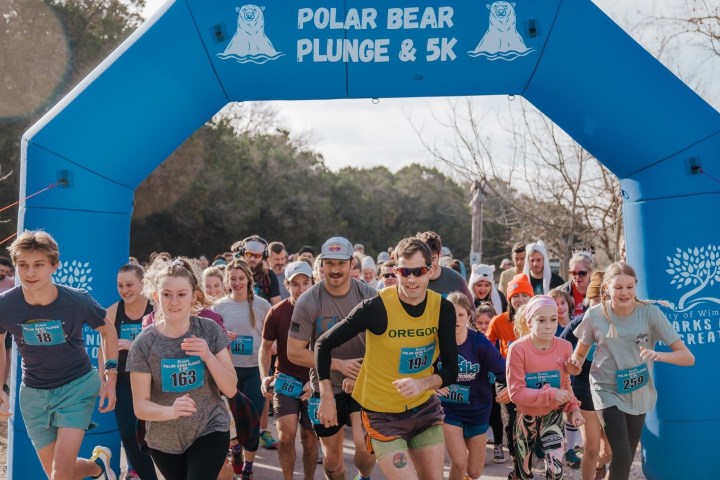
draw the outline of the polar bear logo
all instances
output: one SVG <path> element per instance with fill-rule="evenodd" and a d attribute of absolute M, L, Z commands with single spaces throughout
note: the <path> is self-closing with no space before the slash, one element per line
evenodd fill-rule
<path fill-rule="evenodd" d="M 234 59 L 240 63 L 245 63 L 249 62 L 261 64 L 278 58 L 284 54 L 276 51 L 270 40 L 265 34 L 264 7 L 248 4 L 235 9 L 238 14 L 237 19 L 237 31 L 225 49 L 218 57 L 224 60 L 229 59 Z"/>
<path fill-rule="evenodd" d="M 524 56 L 534 51 L 526 46 L 523 39 L 517 31 L 516 22 L 515 3 L 503 1 L 496 1 L 485 6 L 489 9 L 489 28 L 475 49 L 467 54 L 473 57 L 483 56 L 492 61 L 499 59 L 511 61 L 519 57 Z"/>

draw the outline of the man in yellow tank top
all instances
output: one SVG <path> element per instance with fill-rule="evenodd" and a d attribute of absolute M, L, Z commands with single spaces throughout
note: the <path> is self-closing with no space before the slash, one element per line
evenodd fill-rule
<path fill-rule="evenodd" d="M 439 480 L 443 478 L 444 442 L 441 426 L 444 417 L 442 407 L 435 393 L 436 389 L 451 384 L 457 377 L 458 369 L 455 336 L 455 311 L 452 304 L 428 288 L 431 266 L 431 252 L 426 243 L 415 237 L 402 240 L 396 247 L 397 265 L 394 269 L 399 279 L 399 285 L 382 289 L 377 297 L 361 302 L 346 318 L 320 337 L 316 344 L 316 363 L 320 384 L 319 420 L 327 427 L 337 424 L 337 413 L 330 382 L 331 351 L 363 331 L 366 335 L 366 352 L 352 395 L 362 407 L 362 420 L 367 433 L 367 445 L 374 451 L 379 465 L 387 479 L 425 479 Z M 442 368 L 436 368 L 439 356 Z"/>

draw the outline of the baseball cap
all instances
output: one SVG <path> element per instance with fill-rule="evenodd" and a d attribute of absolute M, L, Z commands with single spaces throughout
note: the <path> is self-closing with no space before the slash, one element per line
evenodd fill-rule
<path fill-rule="evenodd" d="M 378 264 L 387 262 L 391 259 L 390 255 L 387 251 L 383 251 L 378 254 L 377 258 L 377 262 Z"/>
<path fill-rule="evenodd" d="M 288 264 L 285 270 L 285 279 L 289 281 L 294 277 L 299 274 L 303 274 L 312 279 L 312 270 L 310 266 L 307 262 L 303 261 L 295 261 Z"/>
<path fill-rule="evenodd" d="M 353 245 L 346 239 L 342 237 L 332 237 L 323 244 L 321 250 L 320 258 L 325 259 L 350 260 L 353 255 Z"/>
<path fill-rule="evenodd" d="M 452 257 L 452 255 L 451 251 L 448 247 L 444 246 L 442 248 L 441 246 L 441 251 L 440 256 L 443 257 L 447 256 Z"/>

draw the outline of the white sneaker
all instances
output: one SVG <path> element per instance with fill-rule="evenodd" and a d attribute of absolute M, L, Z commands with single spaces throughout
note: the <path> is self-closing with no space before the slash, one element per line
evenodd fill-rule
<path fill-rule="evenodd" d="M 100 446 L 96 446 L 93 450 L 90 460 L 94 461 L 100 465 L 104 469 L 103 474 L 97 478 L 105 480 L 117 480 L 117 476 L 110 466 L 110 460 L 112 455 L 111 450 L 107 447 Z"/>

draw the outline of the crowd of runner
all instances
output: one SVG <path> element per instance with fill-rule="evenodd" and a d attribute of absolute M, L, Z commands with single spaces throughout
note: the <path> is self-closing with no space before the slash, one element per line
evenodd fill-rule
<path fill-rule="evenodd" d="M 370 480 L 376 463 L 387 479 L 442 479 L 445 454 L 450 455 L 450 480 L 478 479 L 483 475 L 489 432 L 494 463 L 513 462 L 509 479 L 533 479 L 533 458 L 544 459 L 546 479 L 562 479 L 564 468 L 581 468 L 582 479 L 627 480 L 646 414 L 654 407 L 657 395 L 652 376 L 654 361 L 690 367 L 695 359 L 655 302 L 636 298 L 637 277 L 631 265 L 620 261 L 595 272 L 591 254 L 579 251 L 570 259 L 568 282 L 552 272 L 544 243 L 513 244 L 512 259 L 499 266 L 471 265 L 467 273 L 434 232 L 421 232 L 372 257 L 343 237 L 329 238 L 318 251 L 308 245 L 291 254 L 281 242 L 268 242 L 255 234 L 237 242 L 225 254 L 188 259 L 160 251 L 143 263 L 133 258 L 117 270 L 118 301 L 104 309 L 85 291 L 52 283 L 61 256 L 56 241 L 44 231 L 25 231 L 9 246 L 9 258 L 0 258 L 0 370 L 0 417 L 9 417 L 7 353 L 11 336 L 23 360 L 18 402 L 28 434 L 48 478 L 55 480 L 93 478 L 116 480 L 109 447 L 95 446 L 89 459 L 77 457 L 98 400 L 100 412 L 114 412 L 128 463 L 125 479 L 157 480 L 156 468 L 166 480 L 210 480 L 231 475 L 251 480 L 257 448 L 277 448 L 283 477 L 291 480 L 296 462 L 295 438 L 300 432 L 303 477 L 311 480 L 320 462 L 326 479 L 345 479 L 344 446 L 346 432 L 355 444 L 356 480 Z M 83 323 L 98 331 L 102 339 L 97 369 L 93 366 L 83 345 Z M 267 428 L 272 414 L 278 438 Z M 669 348 L 654 350 L 660 340 Z"/>

